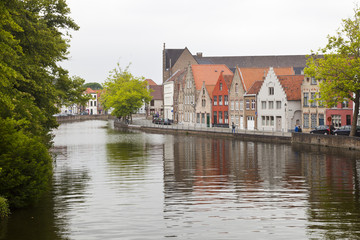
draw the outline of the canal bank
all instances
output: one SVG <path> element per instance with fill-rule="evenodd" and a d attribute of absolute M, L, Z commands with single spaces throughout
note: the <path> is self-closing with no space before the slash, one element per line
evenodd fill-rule
<path fill-rule="evenodd" d="M 135 119 L 134 124 L 127 125 L 118 121 L 114 121 L 114 128 L 126 128 L 140 130 L 145 132 L 154 133 L 184 134 L 187 135 L 189 134 L 207 137 L 216 137 L 231 138 L 248 141 L 257 141 L 271 143 L 294 144 L 303 144 L 315 146 L 320 146 L 332 148 L 337 148 L 360 151 L 360 138 L 358 137 L 340 136 L 309 134 L 308 133 L 270 132 L 254 130 L 253 131 L 245 130 L 241 130 L 237 129 L 233 134 L 230 128 L 209 128 L 193 125 L 195 126 L 175 125 L 160 125 L 154 124 L 148 121 L 136 121 Z"/>

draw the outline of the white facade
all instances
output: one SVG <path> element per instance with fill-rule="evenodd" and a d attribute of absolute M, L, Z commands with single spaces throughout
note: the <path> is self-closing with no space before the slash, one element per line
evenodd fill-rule
<path fill-rule="evenodd" d="M 98 102 L 97 95 L 96 93 L 91 93 L 91 98 L 88 102 L 86 108 L 87 112 L 88 110 L 89 115 L 96 115 L 98 114 L 97 109 Z"/>
<path fill-rule="evenodd" d="M 174 120 L 173 113 L 173 107 L 174 89 L 174 81 L 168 81 L 163 84 L 164 88 L 164 118 L 168 118 L 170 120 Z"/>
<path fill-rule="evenodd" d="M 257 100 L 258 112 L 258 130 L 285 132 L 290 131 L 294 129 L 296 124 L 300 124 L 301 116 L 301 101 L 287 101 L 288 98 L 283 88 L 274 71 L 271 67 L 258 94 Z"/>

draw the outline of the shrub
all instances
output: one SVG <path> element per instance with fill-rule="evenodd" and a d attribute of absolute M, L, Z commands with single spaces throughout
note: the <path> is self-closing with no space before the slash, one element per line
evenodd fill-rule
<path fill-rule="evenodd" d="M 7 217 L 10 213 L 9 207 L 6 199 L 2 197 L 0 197 L 0 219 Z"/>

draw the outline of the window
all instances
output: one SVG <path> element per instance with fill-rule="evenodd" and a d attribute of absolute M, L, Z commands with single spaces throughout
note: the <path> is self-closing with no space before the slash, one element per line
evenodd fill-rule
<path fill-rule="evenodd" d="M 251 100 L 251 109 L 254 110 L 255 110 L 256 104 L 255 105 L 255 100 L 253 100 L 255 99 Z"/>
<path fill-rule="evenodd" d="M 197 123 L 200 123 L 200 113 L 197 113 L 197 121 L 196 119 Z"/>
<path fill-rule="evenodd" d="M 221 95 L 217 97 L 219 97 L 219 106 L 222 106 L 223 104 L 222 100 L 222 96 Z"/>
<path fill-rule="evenodd" d="M 274 102 L 273 101 L 269 101 L 269 102 L 268 106 L 269 104 L 269 109 L 273 109 L 274 107 Z"/>
<path fill-rule="evenodd" d="M 316 77 L 311 77 L 311 85 L 316 85 L 317 83 L 316 79 L 314 78 Z"/>
<path fill-rule="evenodd" d="M 281 109 L 281 101 L 276 101 L 276 109 Z"/>
<path fill-rule="evenodd" d="M 214 106 L 217 106 L 217 96 L 212 97 L 214 98 Z"/>
<path fill-rule="evenodd" d="M 240 100 L 240 110 L 243 110 L 244 106 L 243 100 Z"/>
<path fill-rule="evenodd" d="M 324 114 L 319 114 L 319 126 L 324 125 Z"/>
<path fill-rule="evenodd" d="M 332 121 L 332 125 L 336 128 L 341 127 L 341 115 L 331 115 Z"/>
<path fill-rule="evenodd" d="M 262 101 L 261 103 L 262 109 L 266 109 L 266 101 Z"/>
<path fill-rule="evenodd" d="M 221 90 L 223 90 L 223 85 L 224 84 L 220 83 L 219 88 Z"/>
<path fill-rule="evenodd" d="M 262 125 L 265 126 L 265 116 L 262 116 Z"/>
<path fill-rule="evenodd" d="M 223 123 L 222 112 L 223 111 L 219 111 L 219 122 L 220 124 Z"/>
<path fill-rule="evenodd" d="M 303 117 L 303 127 L 305 128 L 309 128 L 309 114 L 304 114 Z"/>
<path fill-rule="evenodd" d="M 96 101 L 94 101 L 94 106 L 96 106 Z"/>
<path fill-rule="evenodd" d="M 90 106 L 93 106 L 93 101 L 90 101 Z"/>
<path fill-rule="evenodd" d="M 203 95 L 205 95 L 205 89 L 203 87 Z"/>
<path fill-rule="evenodd" d="M 248 100 L 246 100 L 246 110 L 249 110 L 250 108 L 250 101 Z"/>
<path fill-rule="evenodd" d="M 204 99 L 202 99 L 202 107 L 205 107 L 206 105 L 206 100 Z"/>
<path fill-rule="evenodd" d="M 231 110 L 234 110 L 234 101 L 231 101 Z"/>
<path fill-rule="evenodd" d="M 150 106 L 154 106 L 154 100 L 151 100 L 150 105 Z"/>
<path fill-rule="evenodd" d="M 310 106 L 312 107 L 316 107 L 316 94 L 317 93 L 311 92 L 311 102 Z"/>
<path fill-rule="evenodd" d="M 224 118 L 225 124 L 228 124 L 228 117 L 229 119 L 228 115 L 228 111 L 224 111 Z"/>
<path fill-rule="evenodd" d="M 238 83 L 236 83 L 235 86 L 235 93 L 238 93 Z"/>
<path fill-rule="evenodd" d="M 269 87 L 269 95 L 274 95 L 274 87 Z"/>
<path fill-rule="evenodd" d="M 227 106 L 228 104 L 228 95 L 225 95 L 224 98 L 224 105 Z"/>
<path fill-rule="evenodd" d="M 217 111 L 214 111 L 213 114 L 213 123 L 216 124 L 217 124 Z"/>
<path fill-rule="evenodd" d="M 201 123 L 203 123 L 204 125 L 205 121 L 205 113 L 201 113 Z"/>
<path fill-rule="evenodd" d="M 308 107 L 309 105 L 309 92 L 308 94 L 307 92 L 303 94 L 303 105 L 304 107 Z"/>
<path fill-rule="evenodd" d="M 342 108 L 348 108 L 349 106 L 349 102 L 347 101 L 343 101 L 342 104 Z"/>
<path fill-rule="evenodd" d="M 315 114 L 311 114 L 311 128 L 315 128 L 317 125 L 316 119 L 317 120 L 316 118 L 318 116 Z"/>
<path fill-rule="evenodd" d="M 270 116 L 270 126 L 274 126 L 274 116 Z"/>
<path fill-rule="evenodd" d="M 270 121 L 270 117 L 268 116 L 266 116 L 266 126 L 269 126 Z"/>
<path fill-rule="evenodd" d="M 351 116 L 350 115 L 346 115 L 346 125 L 351 125 Z"/>
<path fill-rule="evenodd" d="M 318 100 L 318 106 L 320 107 L 324 107 L 324 101 L 320 100 Z M 321 98 L 321 94 L 319 91 L 318 96 L 318 98 Z"/>

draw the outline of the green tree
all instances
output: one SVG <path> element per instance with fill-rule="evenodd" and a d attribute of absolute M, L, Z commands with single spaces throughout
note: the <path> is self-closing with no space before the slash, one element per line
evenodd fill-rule
<path fill-rule="evenodd" d="M 354 103 L 354 112 L 351 129 L 350 136 L 355 136 L 356 131 L 356 127 L 359 111 L 360 87 L 360 10 L 357 6 L 354 10 L 354 17 L 352 18 L 342 20 L 342 26 L 337 32 L 335 36 L 328 36 L 328 43 L 324 48 L 320 48 L 318 52 L 310 57 L 307 62 L 307 68 L 305 68 L 305 74 L 316 78 L 320 83 L 320 89 L 321 95 L 319 98 L 320 101 L 324 101 L 325 105 L 329 107 L 333 106 L 339 102 L 352 100 Z"/>
<path fill-rule="evenodd" d="M 91 88 L 93 90 L 98 90 L 103 89 L 102 85 L 99 83 L 95 82 L 92 82 L 84 84 L 84 87 L 89 88 Z"/>
<path fill-rule="evenodd" d="M 65 0 L 0 0 L 0 126 L 0 167 L 2 171 L 0 178 L 0 195 L 8 199 L 10 206 L 21 207 L 33 202 L 47 189 L 52 170 L 52 160 L 49 153 L 52 138 L 51 130 L 58 126 L 56 120 L 52 115 L 58 112 L 57 106 L 69 102 L 80 100 L 84 81 L 78 78 L 70 78 L 67 71 L 57 64 L 66 59 L 69 39 L 69 30 L 75 30 L 79 28 L 69 16 L 70 10 L 67 6 Z"/>
<path fill-rule="evenodd" d="M 124 70 L 122 70 L 119 65 L 119 63 L 117 68 L 110 72 L 110 75 L 107 79 L 104 84 L 104 90 L 101 96 L 100 100 L 106 111 L 107 110 L 113 107 L 112 115 L 124 118 L 130 116 L 140 108 L 144 103 L 148 103 L 152 98 L 150 92 L 147 88 L 147 83 L 144 78 L 134 77 L 129 71 L 129 66 Z"/>

